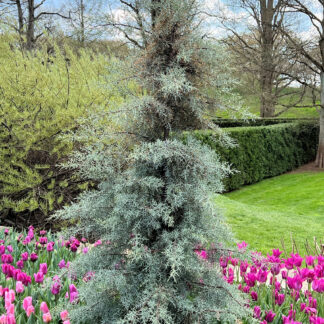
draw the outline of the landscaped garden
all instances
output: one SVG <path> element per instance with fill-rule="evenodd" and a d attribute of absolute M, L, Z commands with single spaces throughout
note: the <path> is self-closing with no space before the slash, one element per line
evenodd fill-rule
<path fill-rule="evenodd" d="M 231 1 L 215 1 L 220 11 L 210 7 L 212 1 L 188 0 L 132 0 L 102 1 L 66 0 L 59 8 L 54 0 L 0 1 L 0 324 L 268 324 L 324 324 L 324 48 L 324 19 L 310 1 L 280 1 L 238 0 L 233 10 Z M 320 33 L 306 42 L 286 27 L 285 21 L 287 13 L 296 19 L 306 15 Z M 227 31 L 215 40 L 215 27 L 220 25 Z M 243 13 L 248 15 L 238 27 L 232 16 L 240 20 Z M 319 1 L 321 14 L 324 10 L 324 1 Z"/>

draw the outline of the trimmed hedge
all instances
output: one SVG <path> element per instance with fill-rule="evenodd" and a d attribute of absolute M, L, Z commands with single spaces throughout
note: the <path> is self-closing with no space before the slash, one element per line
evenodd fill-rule
<path fill-rule="evenodd" d="M 311 121 L 315 122 L 317 120 L 313 118 L 302 119 L 298 118 L 264 118 L 260 119 L 260 118 L 252 120 L 253 119 L 227 119 L 217 118 L 219 119 L 214 119 L 213 122 L 222 128 L 237 127 L 246 127 L 265 126 L 274 125 L 283 123 L 302 122 Z"/>
<path fill-rule="evenodd" d="M 225 185 L 226 191 L 237 189 L 244 185 L 255 183 L 267 178 L 279 175 L 296 168 L 315 159 L 318 139 L 319 125 L 311 122 L 305 122 L 301 123 L 291 123 L 268 126 L 252 127 L 240 127 L 224 129 L 230 137 L 234 139 L 238 145 L 233 148 L 225 148 L 215 141 L 213 132 L 209 131 L 197 131 L 193 132 L 194 137 L 216 150 L 222 161 L 226 161 L 231 164 L 233 170 L 239 171 L 225 179 Z"/>

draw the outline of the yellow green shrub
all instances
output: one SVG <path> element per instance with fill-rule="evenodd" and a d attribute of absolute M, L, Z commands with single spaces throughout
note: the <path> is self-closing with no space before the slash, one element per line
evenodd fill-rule
<path fill-rule="evenodd" d="M 9 213 L 19 214 L 24 216 L 33 214 L 40 218 L 73 198 L 78 191 L 86 188 L 86 184 L 80 181 L 65 170 L 57 167 L 73 149 L 73 144 L 67 137 L 61 136 L 77 128 L 79 119 L 87 120 L 87 116 L 95 110 L 109 111 L 110 107 L 115 106 L 123 101 L 122 95 L 115 95 L 112 88 L 107 87 L 107 79 L 110 79 L 117 61 L 113 58 L 94 53 L 89 50 L 83 50 L 76 54 L 67 47 L 63 49 L 55 46 L 49 55 L 47 47 L 28 53 L 15 46 L 15 40 L 8 35 L 1 35 L 0 40 L 0 210 L 3 219 Z"/>

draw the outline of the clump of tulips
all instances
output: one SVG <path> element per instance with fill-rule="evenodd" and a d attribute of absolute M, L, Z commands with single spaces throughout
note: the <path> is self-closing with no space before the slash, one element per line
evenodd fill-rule
<path fill-rule="evenodd" d="M 219 263 L 221 269 L 225 280 L 231 284 L 236 284 L 238 287 L 247 298 L 247 306 L 252 310 L 254 319 L 262 324 L 270 323 L 297 324 L 311 323 L 312 324 L 324 324 L 324 255 L 310 255 L 303 257 L 297 253 L 293 253 L 284 257 L 282 251 L 275 249 L 265 257 L 256 252 L 252 253 L 250 258 L 245 258 L 246 243 L 243 242 L 238 245 L 238 250 L 242 253 L 243 257 L 236 258 L 230 253 L 220 258 Z M 201 250 L 198 255 L 202 259 L 208 259 L 208 250 L 203 254 Z M 252 321 L 245 318 L 244 323 L 249 323 Z"/>
<path fill-rule="evenodd" d="M 6 229 L 0 232 L 0 257 L 1 261 L 0 274 L 0 316 L 0 324 L 45 323 L 57 323 L 70 324 L 69 315 L 67 311 L 63 309 L 59 312 L 52 311 L 63 299 L 67 303 L 74 303 L 78 302 L 77 279 L 69 273 L 69 267 L 70 261 L 74 260 L 79 251 L 87 254 L 86 239 L 79 241 L 73 237 L 66 241 L 62 239 L 57 240 L 52 234 L 45 231 L 35 232 L 34 227 L 29 227 L 28 231 L 18 235 L 16 232 Z M 65 275 L 57 276 L 61 268 L 66 270 Z"/>

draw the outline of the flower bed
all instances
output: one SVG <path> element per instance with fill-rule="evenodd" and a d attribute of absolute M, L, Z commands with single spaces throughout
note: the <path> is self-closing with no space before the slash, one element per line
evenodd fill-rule
<path fill-rule="evenodd" d="M 253 312 L 253 317 L 262 324 L 271 323 L 295 324 L 300 323 L 324 324 L 324 256 L 321 255 L 315 256 L 310 255 L 303 258 L 298 254 L 292 254 L 286 257 L 282 257 L 283 252 L 278 249 L 274 249 L 271 254 L 266 257 L 262 257 L 260 253 L 254 252 L 250 262 L 229 256 L 220 258 L 220 265 L 222 269 L 225 280 L 231 284 L 237 284 L 239 289 L 248 297 L 247 307 L 251 308 Z M 237 245 L 240 251 L 244 251 L 247 245 L 243 242 Z M 249 319 L 245 319 L 242 323 L 250 323 Z"/>
<path fill-rule="evenodd" d="M 28 232 L 19 235 L 6 229 L 0 233 L 0 253 L 1 259 L 0 294 L 3 298 L 3 302 L 0 303 L 0 324 L 29 323 L 56 323 L 61 322 L 65 324 L 70 324 L 67 311 L 63 309 L 58 310 L 57 305 L 62 304 L 62 300 L 68 303 L 74 303 L 78 300 L 77 281 L 68 270 L 70 261 L 74 260 L 78 250 L 87 253 L 87 248 L 82 244 L 87 242 L 84 238 L 80 243 L 75 237 L 67 241 L 59 240 L 55 240 L 54 236 L 43 231 L 38 234 L 34 232 L 34 228 L 30 227 Z M 55 275 L 61 269 L 66 269 L 67 271 L 59 276 Z"/>
<path fill-rule="evenodd" d="M 59 239 L 44 231 L 37 234 L 31 226 L 28 231 L 19 235 L 6 229 L 0 233 L 0 251 L 1 261 L 0 284 L 0 295 L 3 299 L 0 303 L 0 324 L 28 323 L 57 323 L 70 324 L 69 315 L 65 308 L 65 304 L 78 302 L 78 292 L 77 288 L 79 280 L 88 281 L 92 275 L 88 273 L 82 279 L 77 279 L 69 269 L 69 265 L 76 257 L 78 252 L 87 253 L 86 238 L 79 241 L 73 237 L 66 241 Z M 246 242 L 238 244 L 239 250 L 244 257 L 236 258 L 233 254 L 221 258 L 219 264 L 223 272 L 224 279 L 230 284 L 235 284 L 247 298 L 247 307 L 251 309 L 254 319 L 262 324 L 271 323 L 295 323 L 324 324 L 324 256 L 320 255 L 316 256 L 309 255 L 304 258 L 297 254 L 284 257 L 282 251 L 275 249 L 266 257 L 256 252 L 252 253 L 250 258 L 246 251 Z M 206 263 L 212 256 L 212 252 L 196 247 L 195 254 Z M 251 323 L 251 318 L 242 319 L 242 323 Z M 94 246 L 100 245 L 102 241 L 97 241 Z"/>

